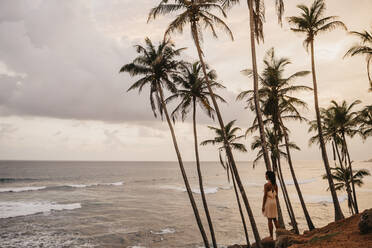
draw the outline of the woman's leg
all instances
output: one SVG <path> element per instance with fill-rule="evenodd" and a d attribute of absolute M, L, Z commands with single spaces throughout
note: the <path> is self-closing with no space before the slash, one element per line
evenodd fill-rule
<path fill-rule="evenodd" d="M 280 227 L 278 221 L 278 220 L 279 219 L 275 218 L 273 219 L 274 223 L 276 229 Z"/>
<path fill-rule="evenodd" d="M 268 225 L 271 239 L 272 237 L 273 239 L 273 226 L 272 219 L 270 218 L 268 218 Z"/>

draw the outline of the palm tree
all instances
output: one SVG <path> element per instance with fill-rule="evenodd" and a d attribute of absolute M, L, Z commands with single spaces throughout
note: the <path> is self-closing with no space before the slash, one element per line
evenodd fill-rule
<path fill-rule="evenodd" d="M 358 117 L 357 119 L 360 125 L 360 133 L 363 138 L 364 139 L 365 139 L 369 136 L 372 136 L 372 105 L 368 105 L 370 106 L 366 106 L 363 110 L 359 112 Z"/>
<path fill-rule="evenodd" d="M 364 30 L 364 32 L 357 32 L 355 31 L 349 32 L 359 38 L 361 40 L 359 44 L 355 44 L 348 50 L 344 56 L 345 57 L 347 56 L 364 55 L 366 56 L 367 73 L 370 85 L 369 91 L 372 92 L 372 80 L 370 66 L 372 62 L 372 33 L 367 31 L 368 30 Z"/>
<path fill-rule="evenodd" d="M 175 83 L 180 85 L 183 89 L 180 89 L 166 100 L 167 103 L 180 98 L 181 101 L 172 113 L 173 120 L 177 119 L 177 114 L 181 113 L 182 119 L 183 121 L 192 108 L 194 139 L 194 146 L 199 184 L 203 205 L 208 222 L 212 241 L 214 247 L 218 247 L 217 246 L 212 220 L 208 208 L 206 197 L 204 191 L 202 175 L 200 165 L 197 131 L 196 124 L 196 108 L 198 103 L 201 108 L 209 117 L 213 118 L 214 111 L 210 104 L 209 98 L 210 94 L 207 90 L 207 86 L 203 76 L 201 74 L 201 65 L 198 61 L 192 64 L 181 64 L 179 69 L 181 73 L 174 75 L 173 79 Z M 217 88 L 224 88 L 224 86 L 215 81 L 217 77 L 216 71 L 212 70 L 208 72 L 208 77 L 212 83 L 212 87 Z M 224 103 L 225 101 L 222 97 L 216 94 L 215 97 Z"/>
<path fill-rule="evenodd" d="M 233 127 L 236 121 L 237 120 L 233 120 L 225 126 L 224 131 L 220 129 L 215 127 L 209 126 L 207 127 L 215 132 L 215 138 L 210 140 L 206 140 L 201 143 L 202 146 L 210 144 L 214 145 L 218 145 L 219 157 L 220 162 L 222 166 L 227 172 L 228 182 L 229 180 L 229 172 L 231 172 L 234 189 L 235 194 L 239 210 L 246 239 L 247 245 L 249 248 L 250 246 L 249 238 L 248 234 L 244 216 L 240 201 L 233 169 L 232 170 L 231 164 L 227 155 L 226 154 L 226 150 L 224 144 L 223 133 L 225 133 L 229 143 L 230 147 L 235 150 L 243 152 L 248 152 L 244 144 L 237 142 L 241 139 L 244 138 L 244 134 L 239 136 L 235 133 L 241 130 L 239 127 Z M 223 159 L 223 153 L 225 153 L 226 159 Z"/>
<path fill-rule="evenodd" d="M 286 145 L 289 141 L 288 134 L 282 119 L 303 121 L 304 119 L 296 108 L 298 107 L 307 107 L 306 103 L 292 95 L 301 91 L 308 91 L 313 89 L 306 86 L 298 85 L 291 85 L 293 81 L 301 77 L 308 75 L 310 71 L 300 71 L 293 74 L 286 78 L 283 76 L 286 66 L 292 62 L 287 58 L 276 58 L 274 50 L 272 47 L 266 54 L 264 61 L 265 68 L 259 77 L 261 87 L 258 92 L 258 95 L 260 99 L 263 113 L 267 118 L 267 122 L 272 122 L 276 135 L 273 137 L 278 139 L 280 136 L 284 136 Z M 287 146 L 287 159 L 291 173 L 302 207 L 308 226 L 310 230 L 314 229 L 314 225 L 308 212 L 302 194 L 301 190 L 298 184 L 290 154 L 290 150 Z M 254 100 L 253 98 L 254 92 L 251 90 L 241 92 L 236 99 L 241 100 L 246 99 L 249 108 L 253 109 Z M 253 74 L 252 70 L 244 70 L 243 73 L 249 76 Z M 252 129 L 253 132 L 256 128 L 255 122 Z M 280 142 L 274 142 L 278 144 Z"/>
<path fill-rule="evenodd" d="M 228 27 L 219 17 L 210 12 L 212 10 L 217 10 L 221 12 L 224 17 L 227 17 L 224 11 L 218 3 L 218 0 L 174 0 L 174 4 L 168 4 L 168 0 L 162 0 L 159 5 L 151 10 L 149 16 L 148 20 L 155 19 L 160 14 L 168 14 L 182 10 L 183 12 L 178 15 L 175 20 L 172 21 L 165 32 L 165 37 L 176 31 L 183 32 L 184 27 L 189 24 L 191 29 L 192 37 L 196 47 L 209 92 L 213 103 L 213 107 L 216 112 L 217 118 L 222 131 L 225 127 L 220 110 L 207 75 L 207 71 L 203 56 L 204 55 L 200 44 L 203 38 L 201 28 L 202 26 L 210 28 L 214 37 L 218 37 L 215 28 L 216 24 L 229 34 L 232 40 L 233 36 L 231 31 Z M 251 223 L 252 229 L 256 242 L 258 248 L 262 248 L 260 237 L 253 214 L 236 166 L 232 151 L 225 134 L 222 132 L 226 149 L 226 153 L 229 159 L 238 186 Z"/>
<path fill-rule="evenodd" d="M 266 144 L 265 136 L 264 131 L 264 124 L 262 118 L 262 114 L 259 101 L 258 92 L 258 74 L 256 52 L 256 40 L 258 44 L 259 42 L 264 40 L 263 25 L 265 18 L 265 9 L 263 0 L 247 0 L 247 3 L 249 11 L 250 36 L 252 59 L 253 78 L 254 98 L 254 105 L 257 118 L 262 146 L 264 153 L 264 159 L 267 170 L 272 170 L 271 165 Z M 282 16 L 284 12 L 284 4 L 283 0 L 275 0 L 278 21 L 281 25 L 282 20 Z M 239 3 L 239 0 L 220 0 L 224 8 L 229 8 L 234 5 Z"/>
<path fill-rule="evenodd" d="M 346 31 L 346 25 L 342 22 L 337 20 L 338 16 L 330 16 L 324 17 L 325 8 L 325 4 L 323 0 L 315 0 L 311 6 L 300 5 L 296 6 L 302 11 L 300 16 L 293 16 L 288 18 L 289 23 L 293 26 L 291 29 L 292 31 L 305 34 L 306 38 L 304 41 L 304 45 L 307 49 L 310 44 L 311 54 L 311 61 L 313 84 L 315 109 L 321 150 L 325 169 L 328 176 L 328 181 L 334 205 L 335 219 L 339 220 L 344 218 L 336 193 L 332 177 L 330 176 L 331 172 L 324 141 L 322 134 L 322 130 L 318 99 L 318 91 L 315 70 L 314 47 L 314 39 L 318 34 L 333 30 L 338 27 L 344 28 Z"/>
<path fill-rule="evenodd" d="M 354 106 L 361 103 L 361 101 L 357 100 L 349 105 L 344 101 L 339 105 L 336 101 L 331 101 L 332 106 L 329 109 L 329 111 L 333 111 L 335 120 L 336 127 L 341 137 L 342 144 L 343 150 L 346 156 L 349 166 L 349 171 L 351 174 L 351 182 L 353 193 L 355 212 L 357 214 L 359 213 L 354 182 L 353 177 L 352 163 L 346 140 L 346 136 L 353 137 L 359 131 L 356 127 L 357 123 L 357 117 L 358 113 L 351 110 Z"/>
<path fill-rule="evenodd" d="M 350 182 L 353 181 L 360 188 L 363 184 L 363 180 L 362 180 L 364 176 L 370 176 L 370 175 L 369 171 L 365 169 L 361 169 L 356 171 L 353 171 L 353 177 L 351 180 L 350 171 L 350 170 L 340 167 L 334 167 L 336 168 L 331 168 L 332 172 L 332 178 L 338 182 L 336 183 L 335 184 L 335 189 L 338 190 L 344 190 L 349 191 L 348 190 L 348 186 L 346 185 L 350 185 Z M 348 193 L 348 204 L 349 210 L 353 215 L 353 201 L 349 192 Z M 327 179 L 327 174 L 323 175 L 323 179 Z"/>
<path fill-rule="evenodd" d="M 339 167 L 345 170 L 346 162 L 346 155 L 345 155 L 343 142 L 341 137 L 336 126 L 337 126 L 336 119 L 333 111 L 328 109 L 320 108 L 321 122 L 323 135 L 325 143 L 326 144 L 330 142 L 332 146 L 333 156 L 335 162 L 335 166 L 337 167 L 336 160 L 336 154 L 339 162 Z M 348 195 L 348 201 L 354 208 L 354 200 L 353 200 L 351 187 L 349 182 L 346 182 L 346 191 Z M 318 128 L 317 120 L 309 121 L 310 126 L 308 132 L 312 132 L 313 131 L 317 132 Z M 316 143 L 320 144 L 319 139 L 319 135 L 317 134 L 311 137 L 309 141 L 309 145 Z M 339 153 L 341 148 L 341 154 Z"/>
<path fill-rule="evenodd" d="M 321 116 L 322 124 L 323 136 L 326 142 L 333 141 L 333 147 L 336 152 L 339 159 L 340 167 L 344 170 L 343 162 L 348 163 L 348 169 L 352 176 L 352 163 L 346 140 L 346 136 L 352 137 L 359 132 L 358 128 L 356 127 L 358 122 L 358 112 L 352 111 L 352 108 L 356 105 L 361 103 L 358 99 L 349 105 L 344 100 L 340 105 L 335 101 L 331 101 L 331 106 L 326 109 L 321 109 Z M 349 202 L 351 202 L 354 208 L 355 213 L 359 213 L 354 182 L 353 181 L 353 175 L 351 181 L 353 197 L 349 197 Z M 310 123 L 311 125 L 309 131 L 317 130 L 317 123 L 318 122 L 314 121 Z M 317 135 L 313 137 L 309 140 L 313 143 L 319 141 L 319 136 Z M 351 194 L 350 184 L 346 184 L 348 194 Z M 341 146 L 342 157 L 340 156 L 338 146 Z"/>
<path fill-rule="evenodd" d="M 170 78 L 177 73 L 177 68 L 181 62 L 174 59 L 185 49 L 175 49 L 175 45 L 168 40 L 163 40 L 156 48 L 148 37 L 145 40 L 146 46 L 138 45 L 135 46 L 136 50 L 139 55 L 130 63 L 123 66 L 120 70 L 120 72 L 127 72 L 132 76 L 143 76 L 130 87 L 127 91 L 138 89 L 140 93 L 145 86 L 150 87 L 150 101 L 152 110 L 156 118 L 158 111 L 162 117 L 164 112 L 171 133 L 172 139 L 177 156 L 180 168 L 185 185 L 196 220 L 201 234 L 204 241 L 205 247 L 210 247 L 207 238 L 191 189 L 184 167 L 181 155 L 179 150 L 177 141 L 171 120 L 168 113 L 164 98 L 163 87 L 174 93 L 177 91 L 176 87 Z"/>

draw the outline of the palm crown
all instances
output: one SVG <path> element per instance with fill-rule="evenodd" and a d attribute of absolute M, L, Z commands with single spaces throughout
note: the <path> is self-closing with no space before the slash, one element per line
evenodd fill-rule
<path fill-rule="evenodd" d="M 290 29 L 295 32 L 304 33 L 307 35 L 303 45 L 307 48 L 314 39 L 314 37 L 320 33 L 330 31 L 338 27 L 348 30 L 343 22 L 337 20 L 339 16 L 330 16 L 324 17 L 324 12 L 326 8 L 325 5 L 324 0 L 315 0 L 309 9 L 306 5 L 296 5 L 302 12 L 300 16 L 293 16 L 288 18 L 288 21 L 293 27 Z"/>
<path fill-rule="evenodd" d="M 293 81 L 301 77 L 308 75 L 310 71 L 300 71 L 293 74 L 288 77 L 284 77 L 284 71 L 287 65 L 291 63 L 288 58 L 276 58 L 275 55 L 274 49 L 270 49 L 266 54 L 264 61 L 265 68 L 259 77 L 259 79 L 261 86 L 258 93 L 262 108 L 262 112 L 267 116 L 265 123 L 270 122 L 279 121 L 279 117 L 284 120 L 304 120 L 297 109 L 299 107 L 307 107 L 306 103 L 292 94 L 306 90 L 311 90 L 310 87 L 299 85 L 290 85 Z M 241 100 L 246 99 L 248 106 L 253 112 L 254 108 L 254 90 L 242 91 L 237 97 L 237 100 Z M 251 77 L 253 73 L 251 69 L 242 71 L 244 74 Z M 257 117 L 254 121 L 252 131 L 257 129 Z"/>
<path fill-rule="evenodd" d="M 181 86 L 181 87 L 177 92 L 166 99 L 166 102 L 170 102 L 180 98 L 182 102 L 180 102 L 172 113 L 173 121 L 177 118 L 180 112 L 182 120 L 184 120 L 189 112 L 193 104 L 199 103 L 202 110 L 204 110 L 209 117 L 213 118 L 214 110 L 211 106 L 209 98 L 210 95 L 208 91 L 206 82 L 201 69 L 202 67 L 199 61 L 192 64 L 188 63 L 184 63 L 179 66 L 180 73 L 173 75 L 173 82 Z M 225 87 L 216 81 L 217 75 L 213 69 L 208 72 L 208 77 L 211 83 L 211 87 L 219 88 L 223 88 Z M 216 98 L 223 102 L 226 102 L 220 95 L 214 94 Z"/>
<path fill-rule="evenodd" d="M 163 40 L 156 48 L 148 37 L 145 40 L 146 46 L 138 45 L 135 46 L 136 50 L 139 55 L 130 63 L 123 66 L 120 70 L 120 72 L 127 72 L 132 76 L 143 76 L 132 85 L 131 85 L 128 91 L 138 89 L 139 94 L 145 86 L 150 86 L 150 99 L 151 107 L 155 117 L 157 117 L 157 109 L 162 116 L 163 111 L 160 98 L 158 92 L 158 87 L 164 87 L 172 92 L 176 92 L 177 90 L 171 79 L 171 77 L 177 74 L 177 68 L 182 61 L 176 60 L 176 57 L 186 48 L 175 49 L 175 45 L 168 40 Z"/>
<path fill-rule="evenodd" d="M 171 5 L 168 0 L 162 0 L 158 6 L 151 9 L 149 14 L 148 21 L 156 18 L 160 14 L 169 14 L 173 12 L 182 11 L 169 25 L 165 33 L 164 37 L 176 31 L 182 33 L 185 26 L 189 24 L 195 24 L 198 28 L 199 32 L 197 33 L 198 37 L 198 42 L 203 40 L 202 32 L 200 32 L 200 27 L 204 26 L 210 29 L 214 37 L 218 38 L 215 28 L 216 23 L 220 27 L 233 39 L 233 35 L 231 31 L 224 21 L 210 11 L 214 10 L 218 10 L 226 18 L 226 13 L 220 5 L 218 0 L 195 0 L 191 1 L 187 0 L 174 0 Z M 195 34 L 192 31 L 192 36 L 195 41 L 196 39 Z"/>
<path fill-rule="evenodd" d="M 370 71 L 370 66 L 372 62 L 372 33 L 365 30 L 364 32 L 357 32 L 355 31 L 349 32 L 354 35 L 360 39 L 360 43 L 353 46 L 346 52 L 345 56 L 365 55 L 366 56 L 367 66 L 367 73 L 370 84 L 370 91 L 372 91 L 372 79 Z"/>

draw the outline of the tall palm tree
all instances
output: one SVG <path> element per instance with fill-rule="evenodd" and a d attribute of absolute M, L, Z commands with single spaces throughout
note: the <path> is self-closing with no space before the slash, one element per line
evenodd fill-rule
<path fill-rule="evenodd" d="M 363 138 L 364 139 L 365 139 L 369 136 L 372 136 L 372 105 L 368 105 L 370 106 L 366 106 L 363 110 L 359 112 L 358 117 L 357 119 L 360 125 L 360 133 Z"/>
<path fill-rule="evenodd" d="M 344 190 L 348 191 L 348 186 L 346 185 L 350 185 L 351 181 L 355 181 L 354 182 L 358 187 L 360 187 L 364 184 L 362 180 L 364 176 L 370 176 L 370 175 L 369 171 L 365 169 L 361 169 L 356 171 L 353 171 L 353 179 L 351 179 L 351 177 L 350 170 L 340 167 L 334 167 L 336 168 L 331 168 L 332 172 L 332 178 L 338 182 L 336 183 L 335 184 L 335 189 L 338 190 Z M 348 204 L 349 210 L 353 215 L 353 201 L 348 192 Z M 323 179 L 327 179 L 327 174 L 323 175 Z"/>
<path fill-rule="evenodd" d="M 367 30 L 364 30 L 364 32 L 357 32 L 355 31 L 349 32 L 354 35 L 360 39 L 360 43 L 359 44 L 355 44 L 348 50 L 344 56 L 345 57 L 347 56 L 364 55 L 366 56 L 366 59 L 367 73 L 370 85 L 369 91 L 372 92 L 372 76 L 371 78 L 372 71 L 370 68 L 370 66 L 372 62 L 372 32 L 368 32 Z"/>
<path fill-rule="evenodd" d="M 247 2 L 249 13 L 250 37 L 251 47 L 252 59 L 253 81 L 255 110 L 259 127 L 260 136 L 261 140 L 265 164 L 267 170 L 272 170 L 271 165 L 266 144 L 265 136 L 264 131 L 264 127 L 258 94 L 258 74 L 256 52 L 256 42 L 258 43 L 264 40 L 263 25 L 265 18 L 265 9 L 263 0 L 247 0 Z M 278 20 L 280 24 L 282 21 L 282 16 L 284 12 L 284 4 L 283 0 L 277 0 L 275 1 Z M 220 0 L 222 4 L 225 9 L 230 7 L 241 2 L 238 0 Z"/>
<path fill-rule="evenodd" d="M 208 126 L 208 128 L 214 131 L 216 135 L 214 139 L 202 141 L 201 145 L 206 145 L 210 144 L 218 146 L 219 155 L 219 159 L 222 166 L 227 172 L 227 176 L 229 181 L 229 172 L 231 172 L 234 189 L 235 194 L 244 231 L 246 239 L 247 245 L 250 248 L 250 243 L 244 216 L 240 201 L 233 169 L 232 170 L 231 164 L 227 155 L 226 154 L 226 149 L 224 145 L 223 133 L 225 133 L 229 143 L 230 147 L 235 150 L 243 152 L 248 152 L 244 144 L 237 142 L 245 136 L 243 135 L 238 135 L 235 133 L 241 130 L 239 127 L 233 127 L 236 121 L 237 120 L 233 120 L 225 126 L 224 131 L 219 128 Z M 225 153 L 226 159 L 223 159 L 224 155 Z"/>
<path fill-rule="evenodd" d="M 179 11 L 183 11 L 170 24 L 165 33 L 165 37 L 176 31 L 183 32 L 183 30 L 186 25 L 190 25 L 193 40 L 195 44 L 204 75 L 214 108 L 221 130 L 225 127 L 220 110 L 207 75 L 207 71 L 203 56 L 204 55 L 201 47 L 202 35 L 201 27 L 209 27 L 211 30 L 214 37 L 218 37 L 215 28 L 216 24 L 229 34 L 232 40 L 233 36 L 231 31 L 228 27 L 220 18 L 212 13 L 211 10 L 216 10 L 220 11 L 222 15 L 226 17 L 226 15 L 224 11 L 218 3 L 218 0 L 174 0 L 174 4 L 168 4 L 168 0 L 162 0 L 159 5 L 151 10 L 149 16 L 148 20 L 155 19 L 160 14 L 167 14 Z M 261 240 L 253 214 L 236 166 L 232 151 L 225 134 L 223 132 L 224 144 L 226 147 L 226 153 L 233 169 L 235 178 L 251 223 L 252 229 L 256 242 L 258 248 L 262 248 Z"/>
<path fill-rule="evenodd" d="M 187 114 L 192 110 L 193 121 L 194 143 L 195 154 L 199 184 L 203 205 L 207 219 L 211 235 L 212 242 L 214 247 L 218 247 L 217 246 L 212 220 L 208 208 L 206 197 L 204 192 L 203 181 L 200 164 L 198 145 L 198 140 L 196 122 L 197 103 L 200 107 L 209 117 L 213 118 L 214 114 L 214 110 L 210 105 L 209 97 L 210 95 L 207 89 L 207 86 L 201 71 L 201 65 L 198 61 L 192 64 L 186 63 L 180 65 L 179 69 L 180 73 L 173 76 L 174 82 L 182 87 L 177 92 L 166 99 L 167 103 L 181 98 L 181 102 L 176 107 L 172 114 L 173 119 L 175 120 L 180 112 L 183 120 L 185 119 Z M 216 72 L 213 70 L 208 71 L 208 77 L 210 80 L 213 88 L 224 88 L 224 86 L 216 82 L 217 76 Z M 215 94 L 216 98 L 223 102 L 226 102 L 220 95 Z"/>
<path fill-rule="evenodd" d="M 326 172 L 328 176 L 328 182 L 334 205 L 335 216 L 335 220 L 339 220 L 344 218 L 337 196 L 334 186 L 333 180 L 330 175 L 331 173 L 325 145 L 322 134 L 322 130 L 318 99 L 318 91 L 315 70 L 314 47 L 314 39 L 318 34 L 333 30 L 338 27 L 344 28 L 346 31 L 346 25 L 342 22 L 337 20 L 338 16 L 330 16 L 324 17 L 324 13 L 326 8 L 325 4 L 323 0 L 315 0 L 311 6 L 300 5 L 296 6 L 301 10 L 301 15 L 289 17 L 288 20 L 292 26 L 291 30 L 295 32 L 306 34 L 306 38 L 304 41 L 304 45 L 307 49 L 310 45 L 311 55 L 311 63 L 313 83 L 315 109 L 317 122 L 318 122 L 318 130 L 322 155 L 323 160 Z"/>
<path fill-rule="evenodd" d="M 285 127 L 282 119 L 303 121 L 304 119 L 296 108 L 300 107 L 307 107 L 306 103 L 293 95 L 301 91 L 308 91 L 313 90 L 307 86 L 297 85 L 292 85 L 293 81 L 309 74 L 309 71 L 300 71 L 293 74 L 288 77 L 284 77 L 283 73 L 288 65 L 292 62 L 287 58 L 276 58 L 274 50 L 272 47 L 266 54 L 264 61 L 265 66 L 262 73 L 259 76 L 259 80 L 261 87 L 258 92 L 261 103 L 263 114 L 267 117 L 267 121 L 273 124 L 275 132 L 274 138 L 279 139 L 279 137 L 284 136 L 285 142 L 287 145 L 289 142 L 288 133 Z M 314 229 L 314 225 L 308 212 L 294 170 L 289 147 L 287 147 L 287 159 L 296 190 L 298 194 L 307 223 L 310 230 Z M 246 99 L 249 108 L 253 109 L 253 98 L 254 92 L 251 90 L 241 92 L 236 99 L 241 100 Z M 249 76 L 253 74 L 252 70 L 244 70 L 243 73 Z M 256 125 L 253 125 L 252 131 L 256 130 Z M 279 142 L 274 143 L 279 144 Z"/>
<path fill-rule="evenodd" d="M 177 73 L 177 68 L 181 62 L 176 60 L 184 48 L 179 49 L 175 49 L 175 45 L 168 40 L 163 40 L 156 48 L 148 37 L 145 40 L 146 46 L 138 45 L 135 46 L 138 55 L 131 63 L 123 65 L 119 72 L 127 72 L 132 76 L 143 76 L 131 86 L 127 91 L 138 89 L 140 93 L 145 86 L 150 87 L 150 101 L 152 110 L 156 118 L 158 111 L 162 117 L 164 112 L 171 134 L 173 143 L 177 156 L 181 172 L 189 198 L 197 223 L 205 245 L 205 247 L 209 247 L 208 241 L 191 189 L 184 166 L 171 120 L 169 116 L 164 97 L 163 87 L 174 93 L 178 90 L 170 78 Z"/>

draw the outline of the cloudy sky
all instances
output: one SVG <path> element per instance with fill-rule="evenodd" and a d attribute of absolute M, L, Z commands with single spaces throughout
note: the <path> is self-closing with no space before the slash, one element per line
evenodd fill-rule
<path fill-rule="evenodd" d="M 127 89 L 135 79 L 117 72 L 122 65 L 130 62 L 136 56 L 133 45 L 142 43 L 146 36 L 157 42 L 162 38 L 164 30 L 171 19 L 166 16 L 146 24 L 148 10 L 158 1 L 150 0 L 76 0 L 72 1 L 50 0 L 1 0 L 0 5 L 0 159 L 83 160 L 176 160 L 166 123 L 154 118 L 150 110 L 147 90 L 141 96 L 136 92 L 125 93 Z M 226 21 L 233 31 L 236 40 L 232 42 L 222 33 L 218 41 L 206 34 L 203 46 L 207 61 L 218 73 L 220 81 L 228 88 L 220 92 L 229 102 L 222 107 L 225 122 L 238 118 L 238 125 L 244 129 L 251 124 L 254 115 L 245 109 L 242 102 L 235 103 L 235 97 L 240 91 L 253 88 L 251 80 L 240 73 L 242 69 L 251 67 L 248 20 L 246 2 L 233 8 Z M 344 99 L 350 102 L 358 99 L 363 102 L 359 107 L 372 103 L 372 95 L 367 93 L 368 81 L 363 57 L 342 59 L 345 52 L 356 40 L 344 31 L 337 30 L 317 37 L 315 46 L 320 102 L 321 106 L 327 107 L 332 99 L 339 101 Z M 289 57 L 292 62 L 287 71 L 288 75 L 297 71 L 310 69 L 310 56 L 302 46 L 303 36 L 290 32 L 287 22 L 281 27 L 277 24 L 272 1 L 266 1 L 265 43 L 258 48 L 259 69 L 262 69 L 262 59 L 268 48 L 275 47 L 278 56 Z M 372 28 L 372 0 L 327 0 L 327 15 L 338 15 L 350 30 L 363 31 Z M 303 150 L 294 153 L 294 158 L 300 160 L 320 159 L 320 153 L 317 147 L 308 147 L 307 124 L 287 123 L 291 130 L 291 137 Z M 176 132 L 185 161 L 193 159 L 192 127 L 189 119 L 182 123 L 176 123 Z M 355 138 L 349 143 L 353 159 L 360 160 L 371 158 L 372 139 L 363 143 L 361 139 Z M 195 60 L 196 53 L 187 28 L 183 34 L 175 34 L 173 39 L 178 47 L 188 47 L 183 57 L 191 61 Z M 200 141 L 213 135 L 206 126 L 215 124 L 201 114 L 198 116 Z M 299 97 L 308 102 L 309 108 L 302 113 L 310 119 L 315 119 L 312 93 L 300 93 Z M 313 2 L 306 0 L 286 1 L 285 17 L 298 14 L 296 4 Z M 214 147 L 202 147 L 201 160 L 218 160 Z M 239 160 L 253 160 L 255 152 L 237 155 Z M 307 77 L 295 83 L 311 86 L 311 78 Z M 248 146 L 252 140 L 249 136 L 245 142 Z"/>

